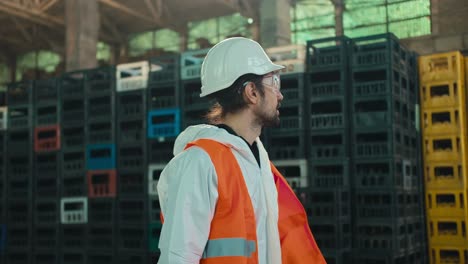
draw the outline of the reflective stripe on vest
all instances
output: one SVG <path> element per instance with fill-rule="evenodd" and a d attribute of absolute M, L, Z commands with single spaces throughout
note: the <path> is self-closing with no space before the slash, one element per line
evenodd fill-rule
<path fill-rule="evenodd" d="M 247 240 L 243 238 L 226 238 L 222 239 L 210 239 L 207 243 L 202 257 L 203 259 L 217 257 L 251 257 L 256 250 L 256 242 L 252 240 Z"/>

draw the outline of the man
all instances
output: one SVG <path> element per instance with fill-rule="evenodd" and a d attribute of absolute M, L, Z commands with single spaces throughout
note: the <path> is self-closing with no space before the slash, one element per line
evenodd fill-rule
<path fill-rule="evenodd" d="M 158 186 L 163 222 L 159 246 L 161 253 L 159 264 L 205 263 L 210 264 L 291 264 L 302 263 L 307 264 L 326 263 L 310 231 L 304 209 L 283 177 L 270 163 L 267 153 L 258 137 L 263 127 L 279 125 L 280 118 L 279 110 L 283 97 L 280 90 L 280 78 L 278 72 L 283 66 L 273 64 L 259 44 L 251 39 L 235 37 L 220 42 L 209 51 L 204 60 L 201 71 L 201 97 L 207 96 L 218 101 L 206 116 L 212 125 L 190 126 L 177 137 L 174 147 L 174 157 L 161 174 Z"/>

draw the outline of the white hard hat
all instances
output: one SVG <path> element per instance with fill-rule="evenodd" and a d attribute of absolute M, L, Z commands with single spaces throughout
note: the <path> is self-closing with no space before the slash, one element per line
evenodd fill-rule
<path fill-rule="evenodd" d="M 233 37 L 220 42 L 210 49 L 203 62 L 201 69 L 201 82 L 202 84 L 200 98 L 229 87 L 242 75 L 249 74 L 263 75 L 273 71 L 277 71 L 285 67 L 273 63 L 259 44 L 253 40 L 241 37 Z"/>

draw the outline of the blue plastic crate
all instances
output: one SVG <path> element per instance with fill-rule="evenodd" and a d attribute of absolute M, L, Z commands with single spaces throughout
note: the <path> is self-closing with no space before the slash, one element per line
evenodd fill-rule
<path fill-rule="evenodd" d="M 112 169 L 116 168 L 116 149 L 115 144 L 95 144 L 86 146 L 86 152 L 87 170 L 95 170 Z"/>
<path fill-rule="evenodd" d="M 177 136 L 180 132 L 180 109 L 176 108 L 170 108 L 166 109 L 154 110 L 148 112 L 148 138 L 153 138 L 168 137 Z"/>

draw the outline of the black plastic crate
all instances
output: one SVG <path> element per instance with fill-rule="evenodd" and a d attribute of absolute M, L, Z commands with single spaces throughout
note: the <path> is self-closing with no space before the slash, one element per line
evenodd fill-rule
<path fill-rule="evenodd" d="M 307 71 L 311 72 L 312 71 L 325 69 L 330 68 L 341 68 L 345 69 L 347 67 L 349 58 L 352 45 L 352 40 L 344 36 L 339 37 L 323 38 L 322 39 L 312 40 L 307 41 L 307 57 L 306 61 L 307 65 Z"/>
<path fill-rule="evenodd" d="M 208 122 L 205 118 L 205 116 L 209 110 L 209 105 L 205 105 L 202 109 L 197 110 L 193 110 L 182 112 L 181 111 L 182 124 L 181 128 L 182 130 L 187 127 L 189 126 L 202 124 L 206 124 Z"/>
<path fill-rule="evenodd" d="M 16 178 L 12 177 L 7 180 L 6 184 L 7 194 L 7 199 L 25 199 L 31 195 L 32 193 L 32 180 L 26 177 L 20 177 Z M 26 173 L 29 170 L 25 170 Z"/>
<path fill-rule="evenodd" d="M 85 249 L 87 245 L 87 225 L 79 224 L 72 225 L 70 224 L 60 224 L 60 239 L 62 247 L 61 247 L 64 251 L 68 250 Z M 63 263 L 68 263 L 67 261 Z"/>
<path fill-rule="evenodd" d="M 81 126 L 62 127 L 61 146 L 63 151 L 66 152 L 70 152 L 70 151 L 83 149 L 85 145 L 85 129 L 82 124 Z"/>
<path fill-rule="evenodd" d="M 114 127 L 115 122 L 111 119 L 110 119 L 100 122 L 93 122 L 87 123 L 87 127 L 86 136 L 87 144 L 104 144 L 108 143 L 110 144 L 114 143 L 115 139 L 115 132 L 116 134 Z"/>
<path fill-rule="evenodd" d="M 86 170 L 85 166 L 86 161 L 84 149 L 76 151 L 63 151 L 61 154 L 61 165 L 62 165 L 61 169 L 62 179 L 73 177 L 74 178 L 81 177 L 85 180 L 85 170 Z"/>
<path fill-rule="evenodd" d="M 45 178 L 57 178 L 60 170 L 60 154 L 55 152 L 51 152 L 53 153 L 44 153 L 36 154 L 35 157 L 36 173 L 36 177 Z"/>
<path fill-rule="evenodd" d="M 179 100 L 179 94 L 180 90 L 178 82 L 171 83 L 159 84 L 154 84 L 150 83 L 148 86 L 148 110 L 161 109 L 168 108 L 172 108 L 176 107 L 180 105 Z"/>
<path fill-rule="evenodd" d="M 139 250 L 129 251 L 131 250 L 120 250 L 119 248 L 117 259 L 118 257 L 117 264 L 147 264 L 148 260 L 147 251 Z"/>
<path fill-rule="evenodd" d="M 79 99 L 83 100 L 85 96 L 84 97 L 85 88 L 84 90 L 85 80 L 85 71 L 76 71 L 74 72 L 70 72 L 63 74 L 60 78 L 60 84 L 61 96 L 63 101 L 67 99 Z"/>
<path fill-rule="evenodd" d="M 267 143 L 265 144 L 269 154 L 270 159 L 282 160 L 283 159 L 302 159 L 306 157 L 306 145 L 305 130 L 292 131 L 289 133 L 276 133 L 273 129 L 268 135 Z"/>
<path fill-rule="evenodd" d="M 12 106 L 8 108 L 8 115 L 7 126 L 9 130 L 26 130 L 32 128 L 34 124 L 33 122 L 34 120 L 34 114 L 32 105 L 18 105 L 16 106 Z"/>
<path fill-rule="evenodd" d="M 13 225 L 29 226 L 32 222 L 32 208 L 31 201 L 22 197 L 25 200 L 7 200 L 6 203 L 7 223 L 7 227 L 11 227 Z"/>
<path fill-rule="evenodd" d="M 120 225 L 117 231 L 118 239 L 118 243 L 117 248 L 119 252 L 125 250 L 138 250 L 145 249 L 146 253 L 148 250 L 148 241 L 147 224 L 144 226 Z"/>
<path fill-rule="evenodd" d="M 106 226 L 110 228 L 116 224 L 116 200 L 113 198 L 101 198 L 97 199 L 88 199 L 88 221 L 89 225 L 93 225 Z"/>
<path fill-rule="evenodd" d="M 145 120 L 147 112 L 146 109 L 146 90 L 135 90 L 137 91 L 124 92 L 118 93 L 116 97 L 117 103 L 116 111 L 117 117 L 117 121 L 120 122 L 126 120 Z"/>
<path fill-rule="evenodd" d="M 62 252 L 61 250 L 61 254 L 60 263 L 66 264 L 64 263 L 71 264 L 87 264 L 86 260 L 87 258 L 87 254 L 85 250 L 83 249 L 76 248 L 72 248 L 68 249 L 69 248 L 63 248 Z"/>
<path fill-rule="evenodd" d="M 142 193 L 139 197 L 131 198 L 120 198 L 118 202 L 117 216 L 118 224 L 119 228 L 123 228 L 127 226 L 135 225 L 142 226 L 142 227 L 147 225 L 148 212 L 147 197 Z"/>
<path fill-rule="evenodd" d="M 362 37 L 353 39 L 354 43 L 352 55 L 352 68 L 375 68 L 381 66 L 390 66 L 393 68 L 403 71 L 407 71 L 408 61 L 408 51 L 399 43 L 399 39 L 391 33 L 386 33 L 384 34 L 380 34 Z"/>
<path fill-rule="evenodd" d="M 324 99 L 335 98 L 345 98 L 352 93 L 351 92 L 348 87 L 349 87 L 349 76 L 348 72 L 338 69 L 327 71 L 320 71 L 306 74 L 307 90 L 307 96 L 309 101 L 315 101 Z"/>
<path fill-rule="evenodd" d="M 352 259 L 352 263 L 373 264 L 371 263 L 392 264 L 401 264 L 399 263 L 411 264 L 408 262 L 406 262 L 406 253 L 395 254 L 395 253 L 383 250 L 374 250 L 370 251 L 368 250 L 354 249 L 352 255 L 353 253 Z M 412 263 L 418 263 L 417 261 Z"/>
<path fill-rule="evenodd" d="M 27 105 L 33 106 L 34 90 L 34 81 L 22 81 L 20 82 L 11 83 L 7 85 L 7 105 L 9 108 L 22 105 L 22 106 Z"/>
<path fill-rule="evenodd" d="M 100 250 L 109 251 L 113 250 L 116 245 L 114 225 L 111 222 L 108 226 L 98 225 L 88 225 L 88 250 Z"/>
<path fill-rule="evenodd" d="M 324 161 L 311 159 L 309 162 L 309 172 L 310 170 L 309 176 L 310 186 L 318 188 L 332 188 L 349 187 L 352 182 L 350 167 L 350 159 L 344 159 L 341 160 L 337 159 L 333 159 Z"/>
<path fill-rule="evenodd" d="M 35 111 L 35 126 L 40 126 L 57 124 L 60 123 L 61 119 L 59 105 L 58 107 L 57 102 L 49 104 L 42 104 L 40 105 L 36 104 Z"/>
<path fill-rule="evenodd" d="M 321 250 L 350 250 L 352 246 L 352 230 L 351 221 L 344 221 L 340 223 L 336 223 L 336 221 L 331 221 L 328 223 L 312 223 L 310 227 L 315 239 L 318 246 Z"/>
<path fill-rule="evenodd" d="M 77 126 L 82 127 L 85 121 L 85 102 L 83 98 L 70 98 L 72 99 L 62 100 L 61 102 L 61 106 L 60 110 L 61 114 L 61 126 L 64 127 L 73 126 Z"/>
<path fill-rule="evenodd" d="M 339 223 L 340 221 L 349 223 L 351 215 L 351 193 L 350 188 L 314 188 L 316 187 L 300 190 L 298 195 L 302 201 L 307 213 L 310 218 L 311 223 L 333 223 L 331 222 Z"/>
<path fill-rule="evenodd" d="M 99 97 L 90 97 L 86 98 L 85 110 L 87 122 L 103 122 L 111 120 L 113 121 L 115 117 L 114 109 L 115 105 L 115 100 L 113 96 L 101 96 Z"/>
<path fill-rule="evenodd" d="M 41 250 L 35 250 L 34 253 L 33 260 L 32 260 L 34 264 L 59 264 L 61 263 L 59 259 L 61 257 L 60 256 L 57 251 Z"/>
<path fill-rule="evenodd" d="M 354 228 L 355 235 L 354 237 L 355 241 L 354 243 L 355 247 L 364 250 L 384 250 L 397 253 L 399 252 L 402 253 L 407 250 L 410 246 L 408 243 L 406 232 L 406 226 L 404 222 L 397 223 L 393 223 L 390 220 L 388 224 L 380 224 L 358 223 Z"/>
<path fill-rule="evenodd" d="M 359 159 L 355 161 L 353 171 L 355 181 L 354 186 L 357 188 L 383 188 L 390 187 L 401 188 L 409 188 L 407 180 L 411 175 L 415 175 L 414 161 L 408 160 L 403 160 L 399 158 L 392 158 L 388 159 Z M 410 187 L 413 183 L 409 183 Z"/>
<path fill-rule="evenodd" d="M 346 98 L 338 98 L 328 97 L 328 99 L 324 98 L 320 101 L 316 100 L 312 101 L 307 105 L 308 109 L 306 111 L 307 114 L 304 116 L 309 116 L 309 128 L 311 131 L 315 131 L 335 129 L 341 129 L 346 130 L 350 129 L 349 114 L 348 107 L 348 103 Z"/>
<path fill-rule="evenodd" d="M 33 246 L 35 250 L 43 250 L 55 254 L 60 246 L 59 235 L 59 230 L 56 223 L 49 225 L 34 225 L 33 232 L 34 243 Z"/>
<path fill-rule="evenodd" d="M 353 195 L 353 202 L 356 220 L 359 223 L 379 223 L 392 221 L 394 222 L 398 220 L 398 211 L 399 203 L 397 191 L 393 188 L 379 189 L 373 188 L 371 189 L 356 189 Z M 406 206 L 405 204 L 401 204 L 401 206 Z M 407 201 L 401 201 L 402 203 Z"/>
<path fill-rule="evenodd" d="M 34 203 L 33 208 L 34 224 L 37 225 L 52 226 L 52 227 L 56 226 L 59 222 L 60 213 L 60 209 L 58 199 L 39 199 L 35 198 L 33 202 Z"/>
<path fill-rule="evenodd" d="M 134 170 L 130 169 L 118 169 L 118 181 L 117 185 L 118 187 L 118 194 L 122 197 L 127 196 L 132 196 L 137 197 L 148 192 L 148 184 L 146 170 L 144 169 L 138 169 Z"/>
<path fill-rule="evenodd" d="M 175 140 L 175 138 L 172 138 L 164 141 L 154 140 L 148 140 L 148 162 L 155 163 L 166 163 L 171 159 L 173 158 L 173 148 Z"/>
<path fill-rule="evenodd" d="M 173 55 L 159 56 L 155 58 L 151 58 L 149 61 L 150 65 L 150 70 L 148 82 L 150 84 L 157 84 L 176 83 L 179 81 L 180 65 L 180 56 L 177 54 Z"/>
<path fill-rule="evenodd" d="M 294 103 L 299 101 L 303 101 L 305 97 L 305 77 L 304 73 L 297 73 L 293 74 L 289 74 L 281 77 L 281 91 L 283 98 L 282 105 L 287 104 L 291 102 Z"/>
<path fill-rule="evenodd" d="M 116 70 L 114 66 L 110 66 L 108 67 L 104 67 L 88 70 L 87 69 L 86 76 L 85 89 L 86 93 L 85 94 L 87 98 L 92 97 L 109 96 L 115 94 L 115 81 L 116 79 L 115 74 Z"/>
<path fill-rule="evenodd" d="M 390 158 L 403 155 L 404 147 L 404 135 L 398 130 L 394 132 L 391 130 L 380 129 L 376 131 L 354 131 L 353 139 L 353 156 L 359 159 L 375 159 Z"/>
<path fill-rule="evenodd" d="M 150 195 L 149 198 L 149 221 L 152 223 L 161 221 L 161 210 L 160 206 L 159 197 L 156 195 Z"/>
<path fill-rule="evenodd" d="M 342 249 L 344 250 L 337 249 L 337 250 L 322 248 L 319 244 L 319 247 L 325 259 L 327 264 L 344 264 L 349 263 L 349 262 L 351 258 L 351 250 L 347 249 Z"/>
<path fill-rule="evenodd" d="M 88 250 L 87 253 L 87 264 L 115 264 L 117 260 L 117 256 L 113 250 Z"/>
<path fill-rule="evenodd" d="M 24 249 L 15 249 L 9 250 L 7 251 L 5 259 L 6 259 L 6 263 L 11 264 L 28 264 L 32 262 L 33 253 L 32 255 L 31 250 L 32 249 L 26 248 Z"/>
<path fill-rule="evenodd" d="M 133 146 L 123 147 L 119 147 L 118 150 L 117 159 L 118 169 L 127 170 L 139 170 L 143 172 L 146 170 L 146 145 L 135 145 Z"/>
<path fill-rule="evenodd" d="M 124 121 L 119 122 L 117 134 L 119 146 L 126 146 L 145 145 L 146 133 L 146 128 L 145 119 L 138 120 Z"/>
<path fill-rule="evenodd" d="M 32 136 L 31 130 L 20 130 L 16 131 L 8 131 L 7 144 L 7 149 L 9 154 L 15 153 L 15 156 L 21 155 L 22 156 L 26 156 L 33 151 L 33 147 Z M 25 165 L 30 165 L 28 164 L 22 164 Z"/>
<path fill-rule="evenodd" d="M 49 78 L 51 79 L 41 80 L 36 80 L 34 83 L 34 90 L 35 102 L 37 105 L 42 104 L 47 104 L 54 103 L 58 102 L 60 98 L 59 81 L 55 78 Z"/>
<path fill-rule="evenodd" d="M 31 227 L 28 225 L 11 224 L 7 224 L 7 238 L 8 240 L 6 246 L 6 252 L 11 252 L 17 250 L 24 251 L 24 253 L 28 253 L 32 245 L 32 241 L 31 237 L 32 233 Z"/>
<path fill-rule="evenodd" d="M 209 98 L 204 97 L 200 97 L 201 82 L 198 80 L 194 80 L 196 81 L 190 80 L 192 81 L 181 81 L 181 94 L 182 98 L 181 106 L 184 111 L 191 111 L 204 110 L 208 108 L 210 104 Z"/>
<path fill-rule="evenodd" d="M 350 152 L 349 131 L 337 129 L 335 130 L 329 129 L 331 130 L 323 130 L 319 132 L 312 131 L 310 136 L 309 153 L 309 158 L 317 160 L 337 159 L 341 160 L 345 159 L 349 157 Z"/>

